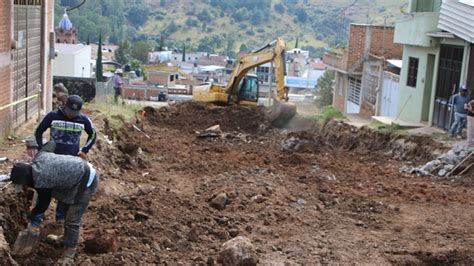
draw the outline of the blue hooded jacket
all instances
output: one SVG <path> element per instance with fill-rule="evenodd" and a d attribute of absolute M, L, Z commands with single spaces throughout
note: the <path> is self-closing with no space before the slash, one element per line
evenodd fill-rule
<path fill-rule="evenodd" d="M 35 137 L 40 150 L 42 147 L 42 134 L 50 127 L 50 138 L 56 143 L 55 154 L 68 155 L 77 156 L 80 150 L 87 154 L 96 140 L 96 131 L 90 119 L 85 115 L 81 113 L 77 116 L 71 119 L 67 118 L 64 113 L 62 108 L 51 112 L 46 115 L 38 126 L 35 132 Z M 80 149 L 80 142 L 81 134 L 84 129 L 88 135 L 88 138 L 86 143 L 82 149 Z"/>

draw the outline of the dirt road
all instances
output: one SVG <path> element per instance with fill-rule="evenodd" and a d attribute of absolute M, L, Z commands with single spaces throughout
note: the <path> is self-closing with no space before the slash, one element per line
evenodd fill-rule
<path fill-rule="evenodd" d="M 273 128 L 263 119 L 263 109 L 211 107 L 190 103 L 158 110 L 148 108 L 143 128 L 151 138 L 127 125 L 115 135 L 116 142 L 107 145 L 102 134 L 91 158 L 101 171 L 101 188 L 84 219 L 82 237 L 85 241 L 100 238 L 113 252 L 97 254 L 100 250 L 85 249 L 82 242 L 77 259 L 77 263 L 112 264 L 151 263 L 216 263 L 218 251 L 224 242 L 236 236 L 246 236 L 252 241 L 261 264 L 289 263 L 296 264 L 320 263 L 425 264 L 470 264 L 474 263 L 473 190 L 471 185 L 403 174 L 399 172 L 399 167 L 409 162 L 427 161 L 440 146 L 428 139 L 412 137 L 404 138 L 358 129 L 339 123 L 331 123 L 323 129 L 296 133 Z M 44 239 L 47 233 L 60 232 L 50 213 L 43 232 L 41 246 L 32 258 L 16 259 L 21 263 L 53 263 L 60 254 L 60 249 L 47 244 Z M 223 192 L 228 195 L 229 201 L 224 210 L 217 210 L 208 203 L 216 195 Z M 205 129 L 218 123 L 222 131 L 219 137 L 197 138 Z M 95 123 L 104 131 L 101 121 Z"/>

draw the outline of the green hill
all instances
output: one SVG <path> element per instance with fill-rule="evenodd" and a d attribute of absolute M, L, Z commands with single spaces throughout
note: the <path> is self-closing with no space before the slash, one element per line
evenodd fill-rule
<path fill-rule="evenodd" d="M 197 49 L 212 52 L 224 52 L 232 55 L 242 49 L 253 49 L 280 36 L 284 37 L 290 47 L 294 47 L 297 40 L 299 47 L 310 49 L 314 55 L 320 55 L 323 47 L 330 45 L 342 44 L 346 41 L 348 25 L 353 22 L 383 24 L 385 19 L 390 26 L 400 14 L 400 10 L 406 5 L 407 0 L 88 0 L 84 6 L 69 13 L 73 23 L 79 30 L 80 38 L 95 40 L 100 29 L 111 43 L 117 43 L 122 39 L 127 38 L 132 42 L 141 40 L 149 42 L 151 47 L 158 46 L 162 36 L 166 41 L 165 46 L 182 47 L 184 43 L 190 52 Z M 76 0 L 57 0 L 56 19 L 61 19 L 63 6 L 70 6 L 82 1 Z"/>

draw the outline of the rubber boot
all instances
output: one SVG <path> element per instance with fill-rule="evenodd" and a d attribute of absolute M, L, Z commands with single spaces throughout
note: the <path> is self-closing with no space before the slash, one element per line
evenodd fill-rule
<path fill-rule="evenodd" d="M 65 249 L 63 252 L 62 257 L 58 260 L 57 264 L 62 265 L 72 265 L 74 262 L 74 260 L 76 252 L 76 248 L 65 248 Z"/>

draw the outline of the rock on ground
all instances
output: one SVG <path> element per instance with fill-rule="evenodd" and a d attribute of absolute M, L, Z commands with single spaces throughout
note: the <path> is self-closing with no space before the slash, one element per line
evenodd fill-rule
<path fill-rule="evenodd" d="M 234 266 L 235 265 L 256 265 L 258 261 L 254 248 L 250 240 L 246 237 L 238 236 L 224 243 L 219 254 L 218 261 L 224 265 Z"/>
<path fill-rule="evenodd" d="M 210 205 L 210 206 L 219 210 L 224 210 L 229 201 L 229 199 L 226 193 L 220 193 L 217 195 L 211 200 Z"/>

